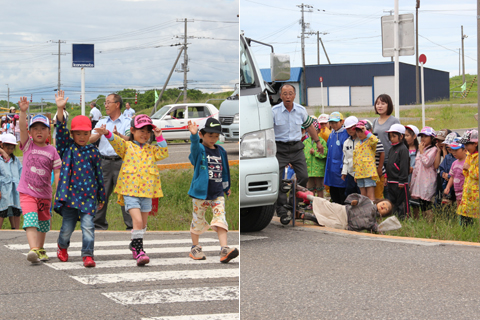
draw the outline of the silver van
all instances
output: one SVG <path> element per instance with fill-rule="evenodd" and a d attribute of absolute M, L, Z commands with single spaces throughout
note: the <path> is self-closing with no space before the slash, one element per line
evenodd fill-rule
<path fill-rule="evenodd" d="M 247 38 L 242 34 L 240 38 L 240 176 L 240 201 L 241 215 L 240 228 L 241 232 L 257 231 L 261 230 L 269 224 L 273 216 L 275 209 L 274 205 L 277 198 L 279 177 L 279 169 L 276 157 L 276 148 L 271 107 L 268 95 L 275 92 L 263 79 L 250 47 L 250 42 L 263 43 Z M 271 60 L 272 80 L 283 81 L 290 79 L 290 66 L 289 57 L 285 55 L 277 55 L 273 53 L 273 47 L 267 44 L 263 44 L 272 47 Z"/>

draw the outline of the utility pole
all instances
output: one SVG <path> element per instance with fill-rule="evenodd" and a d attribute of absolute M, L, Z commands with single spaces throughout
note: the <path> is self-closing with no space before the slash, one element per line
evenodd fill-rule
<path fill-rule="evenodd" d="M 7 87 L 7 109 L 9 109 L 9 85 L 7 84 L 6 83 Z"/>
<path fill-rule="evenodd" d="M 330 65 L 330 62 L 328 58 L 328 56 L 325 50 L 325 47 L 323 46 L 323 42 L 321 42 L 321 39 L 319 35 L 322 34 L 322 35 L 326 35 L 329 33 L 324 32 L 320 33 L 318 30 L 316 33 L 312 32 L 306 33 L 309 34 L 316 34 L 317 36 L 317 64 L 320 65 L 320 47 L 319 49 L 320 43 L 322 43 L 322 46 L 328 61 Z"/>
<path fill-rule="evenodd" d="M 306 24 L 304 20 L 304 16 L 305 8 L 309 9 L 305 11 L 307 12 L 311 12 L 314 10 L 310 10 L 314 7 L 313 6 L 305 4 L 302 3 L 301 5 L 297 5 L 297 7 L 301 8 L 302 17 L 300 22 L 302 29 L 301 38 L 302 60 L 302 69 L 303 67 L 302 77 L 303 83 L 302 88 L 303 102 L 306 103 L 306 77 L 305 72 L 306 74 L 305 65 L 305 46 L 304 42 L 305 34 L 305 30 L 308 26 Z"/>
<path fill-rule="evenodd" d="M 461 74 L 461 48 L 458 49 L 459 57 L 459 77 Z"/>
<path fill-rule="evenodd" d="M 184 62 L 182 65 L 182 70 L 175 70 L 178 72 L 182 72 L 184 73 L 183 94 L 183 102 L 186 102 L 187 98 L 187 72 L 189 72 L 188 64 L 187 45 L 187 22 L 194 22 L 194 20 L 193 19 L 189 20 L 185 18 L 186 19 L 180 20 L 177 19 L 177 22 L 184 22 L 184 37 L 183 35 L 184 40 L 183 51 L 184 49 L 183 55 L 184 53 Z"/>
<path fill-rule="evenodd" d="M 60 90 L 61 84 L 61 80 L 60 82 L 61 76 L 60 57 L 62 55 L 66 55 L 66 53 L 61 54 L 60 47 L 61 43 L 66 43 L 66 41 L 62 41 L 62 40 L 55 41 L 51 40 L 52 43 L 58 43 L 58 54 L 51 54 L 54 55 L 58 55 L 58 81 L 57 92 L 61 91 Z"/>
<path fill-rule="evenodd" d="M 468 37 L 469 36 L 464 35 L 463 30 L 463 26 L 462 24 L 461 28 L 462 44 L 461 42 L 462 56 L 462 70 L 463 80 L 462 84 L 465 83 L 465 68 L 464 51 L 464 39 Z"/>
<path fill-rule="evenodd" d="M 418 62 L 419 56 L 418 58 L 419 53 L 418 44 L 418 10 L 420 7 L 420 0 L 416 0 L 416 104 L 419 104 L 420 98 L 419 79 L 419 69 Z"/>

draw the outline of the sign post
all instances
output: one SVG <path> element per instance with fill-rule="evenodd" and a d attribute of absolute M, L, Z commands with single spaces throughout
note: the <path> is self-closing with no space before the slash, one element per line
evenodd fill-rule
<path fill-rule="evenodd" d="M 320 77 L 319 80 L 321 84 L 321 98 L 322 110 L 322 114 L 324 114 L 324 106 L 323 91 L 323 77 Z"/>
<path fill-rule="evenodd" d="M 87 67 L 94 68 L 94 44 L 72 44 L 72 67 L 81 67 L 81 114 L 85 116 L 85 69 L 83 68 Z"/>
<path fill-rule="evenodd" d="M 419 60 L 421 67 L 421 89 L 422 109 L 422 128 L 425 127 L 425 106 L 424 87 L 424 65 L 426 62 L 426 56 L 423 54 L 421 54 L 419 58 Z"/>

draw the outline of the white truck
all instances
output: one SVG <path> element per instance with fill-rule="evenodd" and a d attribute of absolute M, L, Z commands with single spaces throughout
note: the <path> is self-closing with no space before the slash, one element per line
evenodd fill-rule
<path fill-rule="evenodd" d="M 274 55 L 272 46 L 245 37 L 241 33 L 240 38 L 240 166 L 240 228 L 241 232 L 260 231 L 270 223 L 275 211 L 275 204 L 278 192 L 279 174 L 278 162 L 276 158 L 276 148 L 271 105 L 268 95 L 275 92 L 263 79 L 260 70 L 251 50 L 250 43 L 255 42 L 271 47 L 271 59 L 272 81 L 287 81 L 290 77 L 290 64 L 288 55 Z"/>
<path fill-rule="evenodd" d="M 238 86 L 236 86 L 233 94 L 221 103 L 220 107 L 219 116 L 219 120 L 222 126 L 222 132 L 224 135 L 226 141 L 239 141 L 239 90 Z"/>

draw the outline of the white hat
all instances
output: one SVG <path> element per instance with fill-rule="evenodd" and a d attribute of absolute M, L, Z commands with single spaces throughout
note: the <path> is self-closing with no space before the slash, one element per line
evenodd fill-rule
<path fill-rule="evenodd" d="M 408 128 L 414 132 L 417 137 L 418 135 L 420 132 L 420 131 L 416 126 L 412 125 L 408 125 L 404 127 L 407 128 Z"/>
<path fill-rule="evenodd" d="M 328 123 L 329 117 L 329 115 L 325 114 L 321 114 L 318 118 L 318 120 L 317 118 L 318 123 Z"/>
<path fill-rule="evenodd" d="M 405 126 L 404 126 L 400 124 L 393 124 L 390 128 L 390 129 L 385 132 L 396 132 L 401 134 L 405 134 Z"/>
<path fill-rule="evenodd" d="M 17 145 L 17 142 L 15 136 L 11 134 L 5 134 L 1 136 L 2 143 Z"/>
<path fill-rule="evenodd" d="M 346 118 L 344 124 L 345 128 L 350 128 L 356 125 L 358 122 L 359 121 L 357 117 L 353 116 L 350 116 Z"/>

